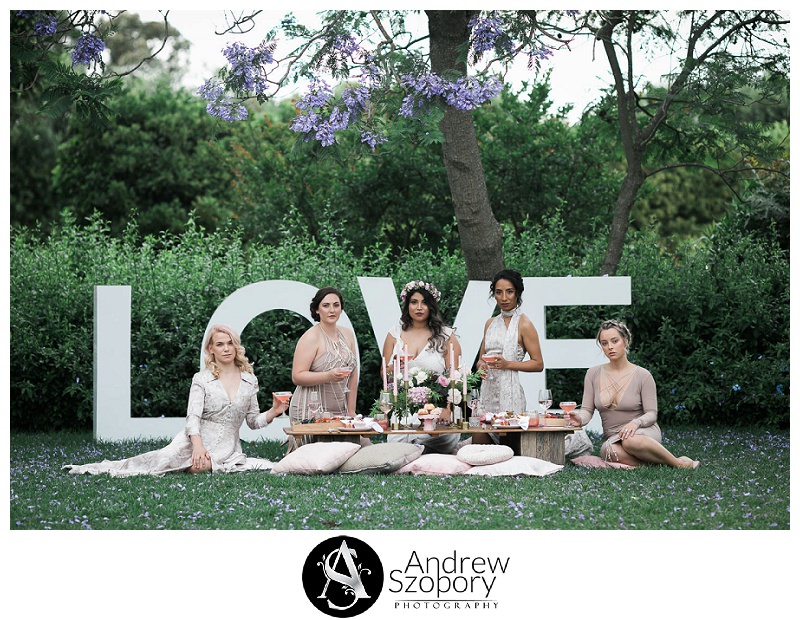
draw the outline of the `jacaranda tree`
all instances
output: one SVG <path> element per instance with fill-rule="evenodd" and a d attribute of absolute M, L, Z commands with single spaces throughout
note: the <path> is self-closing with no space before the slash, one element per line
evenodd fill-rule
<path fill-rule="evenodd" d="M 366 148 L 374 150 L 397 141 L 441 142 L 448 182 L 469 278 L 487 279 L 504 266 L 501 230 L 489 202 L 472 111 L 502 92 L 501 78 L 493 73 L 496 62 L 500 67 L 527 53 L 531 67 L 550 54 L 553 47 L 565 44 L 564 30 L 556 25 L 567 14 L 547 12 L 486 13 L 475 10 L 425 11 L 428 32 L 420 36 L 407 26 L 408 11 L 333 11 L 322 13 L 321 24 L 313 29 L 297 24 L 290 15 L 254 49 L 237 43 L 229 45 L 224 53 L 230 65 L 200 89 L 210 113 L 234 121 L 248 114 L 243 100 L 251 97 L 263 102 L 276 94 L 289 78 L 303 77 L 311 81 L 308 93 L 297 105 L 300 113 L 291 126 L 305 140 L 326 148 L 355 131 Z M 281 58 L 276 54 L 278 30 L 302 44 Z M 337 97 L 324 75 L 348 84 Z M 239 18 L 253 21 L 258 13 Z"/>

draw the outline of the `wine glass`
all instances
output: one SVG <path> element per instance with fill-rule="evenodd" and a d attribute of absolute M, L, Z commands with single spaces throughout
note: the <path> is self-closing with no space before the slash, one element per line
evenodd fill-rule
<path fill-rule="evenodd" d="M 308 419 L 313 420 L 319 419 L 321 417 L 323 407 L 319 396 L 319 392 L 315 389 L 310 391 L 307 405 Z"/>
<path fill-rule="evenodd" d="M 571 412 L 577 407 L 577 403 L 573 401 L 563 401 L 559 403 L 559 407 L 563 410 L 566 424 L 568 427 L 570 424 L 570 420 Z"/>
<path fill-rule="evenodd" d="M 393 402 L 392 393 L 388 391 L 381 391 L 379 399 L 379 408 L 384 414 L 388 414 L 392 410 L 393 406 Z"/>
<path fill-rule="evenodd" d="M 467 405 L 472 411 L 472 416 L 476 415 L 475 414 L 475 409 L 479 406 L 480 398 L 480 393 L 478 389 L 473 389 L 469 391 Z"/>
<path fill-rule="evenodd" d="M 544 389 L 539 390 L 538 399 L 538 403 L 542 408 L 545 414 L 552 404 L 553 401 L 552 392 L 550 389 Z"/>

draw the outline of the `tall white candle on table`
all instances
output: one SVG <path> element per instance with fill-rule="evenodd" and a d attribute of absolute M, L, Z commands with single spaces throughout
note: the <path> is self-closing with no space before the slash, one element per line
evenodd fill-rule
<path fill-rule="evenodd" d="M 405 345 L 404 350 L 404 380 L 406 384 L 408 381 L 408 345 Z"/>
<path fill-rule="evenodd" d="M 460 358 L 459 360 L 459 364 L 461 368 L 462 378 L 462 388 L 463 400 L 466 401 L 467 389 L 467 373 L 465 365 Z"/>
<path fill-rule="evenodd" d="M 394 360 L 394 364 L 393 387 L 393 393 L 396 401 L 398 393 L 399 371 L 399 356 L 395 355 Z"/>
<path fill-rule="evenodd" d="M 454 379 L 455 368 L 454 359 L 454 347 L 452 343 L 450 345 L 450 378 L 452 382 Z"/>

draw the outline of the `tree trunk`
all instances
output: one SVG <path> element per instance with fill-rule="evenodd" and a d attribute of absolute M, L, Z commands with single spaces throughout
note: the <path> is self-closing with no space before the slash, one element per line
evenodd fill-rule
<path fill-rule="evenodd" d="M 502 245 L 502 230 L 494 215 L 489 202 L 476 132 L 471 112 L 462 112 L 448 106 L 440 126 L 444 136 L 443 155 L 463 252 L 465 259 L 468 279 L 488 280 L 505 266 Z M 469 40 L 469 29 L 467 25 L 472 11 L 426 11 L 429 22 L 431 68 L 435 74 L 444 75 L 456 70 L 462 74 L 466 73 L 466 65 L 458 56 Z"/>
<path fill-rule="evenodd" d="M 639 190 L 644 183 L 643 156 L 645 143 L 638 129 L 636 117 L 636 98 L 632 85 L 627 82 L 626 75 L 632 74 L 632 54 L 630 49 L 626 56 L 628 64 L 626 72 L 620 65 L 613 39 L 614 29 L 623 24 L 631 28 L 632 21 L 624 19 L 624 11 L 609 11 L 605 17 L 605 22 L 596 35 L 603 45 L 614 79 L 617 110 L 621 142 L 626 161 L 627 171 L 619 192 L 613 216 L 606 253 L 601 270 L 601 275 L 615 275 L 620 261 L 629 224 L 631 212 Z"/>
<path fill-rule="evenodd" d="M 609 234 L 607 249 L 601 269 L 601 275 L 615 275 L 620 261 L 629 224 L 631 211 L 639 190 L 643 185 L 645 177 L 644 172 L 641 167 L 628 171 L 623 181 L 618 197 Z"/>

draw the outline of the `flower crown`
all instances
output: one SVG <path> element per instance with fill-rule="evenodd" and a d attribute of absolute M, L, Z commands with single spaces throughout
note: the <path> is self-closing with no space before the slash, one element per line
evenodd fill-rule
<path fill-rule="evenodd" d="M 403 288 L 400 294 L 400 299 L 403 303 L 407 297 L 413 290 L 423 289 L 429 292 L 438 303 L 441 298 L 441 293 L 436 287 L 429 283 L 419 280 L 408 282 Z"/>

